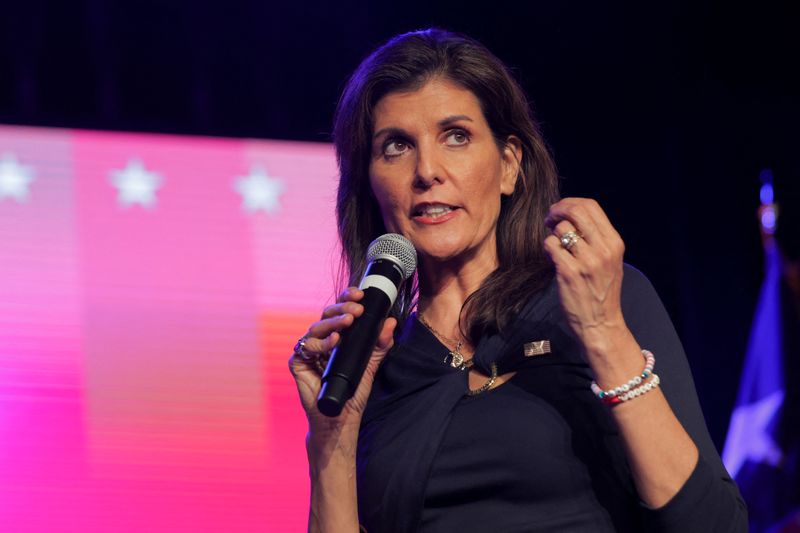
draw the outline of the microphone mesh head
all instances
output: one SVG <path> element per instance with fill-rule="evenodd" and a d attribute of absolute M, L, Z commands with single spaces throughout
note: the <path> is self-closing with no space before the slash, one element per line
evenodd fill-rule
<path fill-rule="evenodd" d="M 370 262 L 379 258 L 390 260 L 396 263 L 403 269 L 405 274 L 404 279 L 408 279 L 415 271 L 417 262 L 416 251 L 412 243 L 400 234 L 389 233 L 381 236 L 370 243 L 367 252 L 367 261 Z"/>

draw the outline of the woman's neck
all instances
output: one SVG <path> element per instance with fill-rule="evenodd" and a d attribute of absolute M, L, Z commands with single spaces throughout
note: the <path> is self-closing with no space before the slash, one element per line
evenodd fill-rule
<path fill-rule="evenodd" d="M 459 324 L 462 308 L 467 298 L 479 288 L 483 282 L 497 267 L 496 257 L 482 261 L 472 260 L 458 262 L 454 261 L 442 262 L 422 260 L 419 272 L 419 295 L 418 312 L 424 316 L 426 321 L 438 331 L 450 338 L 466 341 L 461 332 L 465 324 Z"/>

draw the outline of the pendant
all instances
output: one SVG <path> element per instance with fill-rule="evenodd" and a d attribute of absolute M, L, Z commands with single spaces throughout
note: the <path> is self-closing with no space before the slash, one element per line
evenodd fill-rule
<path fill-rule="evenodd" d="M 459 352 L 457 347 L 455 350 L 448 352 L 451 357 L 450 365 L 454 368 L 461 368 L 464 363 L 464 359 L 463 355 Z"/>

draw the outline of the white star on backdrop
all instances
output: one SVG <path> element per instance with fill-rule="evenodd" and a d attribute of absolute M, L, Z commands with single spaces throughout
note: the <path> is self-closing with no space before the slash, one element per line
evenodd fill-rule
<path fill-rule="evenodd" d="M 283 181 L 277 178 L 270 177 L 261 167 L 253 166 L 248 176 L 238 177 L 233 188 L 242 195 L 242 209 L 247 212 L 252 213 L 262 209 L 265 213 L 275 214 L 280 211 L 280 203 L 279 199 L 285 189 Z"/>
<path fill-rule="evenodd" d="M 30 166 L 20 165 L 14 154 L 8 153 L 4 153 L 0 158 L 0 201 L 7 197 L 12 198 L 21 203 L 27 201 L 29 194 L 29 185 L 34 179 L 34 173 Z"/>
<path fill-rule="evenodd" d="M 118 190 L 118 203 L 124 207 L 136 204 L 149 208 L 154 207 L 156 202 L 156 190 L 160 187 L 163 180 L 160 174 L 146 170 L 140 160 L 134 158 L 129 161 L 125 169 L 121 170 L 112 170 L 110 179 L 112 183 Z"/>
<path fill-rule="evenodd" d="M 735 447 L 726 447 L 723 457 L 723 461 L 731 476 L 735 478 L 741 468 L 747 460 L 764 463 L 775 466 L 780 463 L 782 456 L 782 451 L 772 437 L 769 431 L 769 425 L 783 404 L 784 390 L 778 390 L 754 403 L 739 407 L 734 410 L 730 423 L 729 438 L 732 442 L 745 443 Z"/>

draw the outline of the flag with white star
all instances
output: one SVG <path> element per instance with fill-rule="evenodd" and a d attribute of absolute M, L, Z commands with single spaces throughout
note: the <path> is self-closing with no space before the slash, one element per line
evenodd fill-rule
<path fill-rule="evenodd" d="M 0 522 L 5 530 L 35 533 L 70 530 L 176 532 L 256 531 L 268 524 L 277 531 L 304 530 L 308 496 L 304 417 L 286 363 L 294 343 L 332 297 L 337 250 L 334 211 L 336 163 L 331 145 L 321 144 L 9 127 L 0 126 L 0 478 Z M 32 508 L 47 508 L 48 513 L 31 513 Z"/>
<path fill-rule="evenodd" d="M 747 504 L 751 533 L 762 533 L 772 531 L 791 514 L 800 511 L 800 490 L 797 486 L 800 452 L 797 445 L 799 428 L 787 428 L 782 419 L 788 409 L 797 409 L 796 405 L 786 405 L 787 384 L 784 356 L 795 357 L 799 354 L 785 350 L 786 336 L 797 333 L 783 330 L 783 309 L 791 308 L 780 303 L 788 294 L 781 295 L 781 273 L 779 251 L 774 241 L 769 241 L 766 248 L 766 263 L 765 276 L 752 327 L 736 406 L 732 414 L 722 456 L 724 464 L 736 482 Z M 795 446 L 786 447 L 786 443 L 795 440 Z"/>

